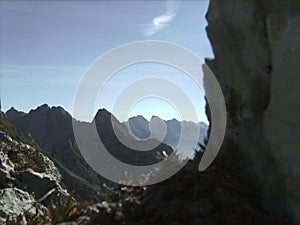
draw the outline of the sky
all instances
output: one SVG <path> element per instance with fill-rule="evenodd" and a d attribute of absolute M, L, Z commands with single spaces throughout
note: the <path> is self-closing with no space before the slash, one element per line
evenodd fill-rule
<path fill-rule="evenodd" d="M 126 43 L 145 40 L 158 40 L 172 42 L 187 48 L 199 56 L 202 60 L 213 57 L 213 53 L 205 31 L 207 23 L 205 17 L 209 1 L 0 1 L 0 87 L 2 110 L 5 111 L 12 106 L 21 111 L 27 112 L 46 102 L 49 106 L 62 106 L 72 114 L 74 98 L 78 85 L 90 65 L 98 58 L 110 50 Z M 115 101 L 122 90 L 135 81 L 147 77 L 161 77 L 177 84 L 187 93 L 193 103 L 198 115 L 198 121 L 207 122 L 204 109 L 205 104 L 203 88 L 196 85 L 184 72 L 165 64 L 149 62 L 129 66 L 115 73 L 105 85 L 93 107 L 95 112 L 100 108 L 105 108 L 111 112 Z M 182 118 L 175 105 L 163 98 L 147 96 L 133 103 L 127 117 L 142 115 L 149 120 L 153 114 L 164 119 L 176 118 L 180 120 L 189 120 L 188 117 Z"/>

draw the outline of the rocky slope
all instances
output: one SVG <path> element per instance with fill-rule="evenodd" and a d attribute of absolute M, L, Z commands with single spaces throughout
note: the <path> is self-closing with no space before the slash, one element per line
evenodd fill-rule
<path fill-rule="evenodd" d="M 72 116 L 60 107 L 53 107 L 51 108 L 45 104 L 31 111 L 27 114 L 16 110 L 17 109 L 12 108 L 5 113 L 6 119 L 20 129 L 26 134 L 32 137 L 36 142 L 55 162 L 63 176 L 63 180 L 66 185 L 69 192 L 75 189 L 77 199 L 82 200 L 88 200 L 93 199 L 98 200 L 97 193 L 101 191 L 101 187 L 100 186 L 105 180 L 90 168 L 80 154 L 76 146 L 73 135 L 72 124 Z"/>
<path fill-rule="evenodd" d="M 299 143 L 299 134 L 300 130 L 299 111 L 300 81 L 299 77 L 300 37 L 300 3 L 296 1 L 261 1 L 257 0 L 249 1 L 240 1 L 232 0 L 224 2 L 220 0 L 211 0 L 207 16 L 208 23 L 207 32 L 213 48 L 215 59 L 206 61 L 217 78 L 223 90 L 225 97 L 228 114 L 228 125 L 225 139 L 219 159 L 214 165 L 228 167 L 238 176 L 249 184 L 258 188 L 264 193 L 264 208 L 273 213 L 289 213 L 294 219 L 294 224 L 300 224 L 300 190 Z"/>
<path fill-rule="evenodd" d="M 12 125 L 8 123 L 5 119 L 0 118 L 0 200 L 0 224 L 5 222 L 8 217 L 23 214 L 23 210 L 34 213 L 38 212 L 39 215 L 43 215 L 47 213 L 46 207 L 52 202 L 56 202 L 60 196 L 65 196 L 69 193 L 64 188 L 59 170 L 51 160 L 37 148 L 36 148 L 34 143 L 20 132 Z"/>

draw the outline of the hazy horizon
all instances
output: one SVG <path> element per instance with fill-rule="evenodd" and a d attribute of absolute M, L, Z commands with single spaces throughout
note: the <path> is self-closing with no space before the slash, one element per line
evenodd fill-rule
<path fill-rule="evenodd" d="M 0 93 L 2 101 L 2 108 L 5 112 L 12 106 L 22 111 L 27 111 L 46 102 L 50 105 L 59 105 L 72 114 L 74 97 L 79 83 L 88 67 L 100 56 L 109 50 L 125 43 L 143 40 L 158 40 L 172 42 L 182 46 L 192 51 L 202 59 L 213 57 L 213 53 L 205 31 L 206 22 L 205 15 L 208 5 L 208 1 L 124 1 L 90 1 L 86 2 L 74 1 L 53 2 L 45 1 L 38 2 L 0 1 L 0 44 L 1 48 L 0 59 Z M 114 101 L 119 92 L 134 80 L 152 76 L 163 78 L 180 85 L 187 93 L 195 107 L 199 121 L 207 121 L 205 110 L 204 92 L 185 73 L 170 66 L 154 63 L 141 63 L 124 68 L 116 73 L 107 83 L 96 103 L 95 108 L 105 108 L 112 112 Z M 140 114 L 148 117 L 153 114 L 168 119 L 175 118 L 180 119 L 178 112 L 171 104 L 161 99 L 153 98 L 143 100 L 135 104 L 130 113 L 131 116 Z"/>

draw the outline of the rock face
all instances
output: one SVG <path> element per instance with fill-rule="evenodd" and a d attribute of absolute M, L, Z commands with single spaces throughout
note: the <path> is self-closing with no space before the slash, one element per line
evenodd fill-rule
<path fill-rule="evenodd" d="M 219 159 L 215 164 L 223 164 L 225 160 L 236 171 L 236 175 L 243 177 L 244 181 L 264 191 L 264 208 L 272 212 L 281 213 L 288 212 L 294 219 L 295 224 L 300 224 L 300 188 L 299 143 L 300 121 L 299 117 L 300 107 L 299 99 L 300 93 L 299 67 L 300 47 L 300 3 L 295 1 L 232 1 L 211 0 L 207 16 L 208 23 L 207 32 L 213 48 L 215 59 L 206 61 L 214 73 L 223 89 L 228 113 L 228 126 L 226 135 Z"/>
<path fill-rule="evenodd" d="M 51 201 L 55 202 L 59 196 L 65 196 L 69 194 L 62 186 L 61 175 L 58 169 L 50 159 L 41 152 L 28 144 L 25 144 L 10 137 L 4 130 L 2 120 L 1 118 L 0 145 L 0 209 L 0 222 L 5 222 L 8 216 L 23 214 L 23 210 L 36 213 L 37 210 L 40 215 L 44 215 L 47 211 L 45 206 L 49 205 Z"/>

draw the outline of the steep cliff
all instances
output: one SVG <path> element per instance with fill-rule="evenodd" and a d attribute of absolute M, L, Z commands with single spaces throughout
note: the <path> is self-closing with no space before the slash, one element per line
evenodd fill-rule
<path fill-rule="evenodd" d="M 207 32 L 213 48 L 215 59 L 206 61 L 217 78 L 223 90 L 228 113 L 228 125 L 225 140 L 215 165 L 228 167 L 246 183 L 262 191 L 264 200 L 264 208 L 273 213 L 289 213 L 294 219 L 295 225 L 300 223 L 300 187 L 299 143 L 300 122 L 299 118 L 300 106 L 299 100 L 300 92 L 299 67 L 300 47 L 300 3 L 295 1 L 231 1 L 211 0 L 207 16 L 208 23 Z"/>

